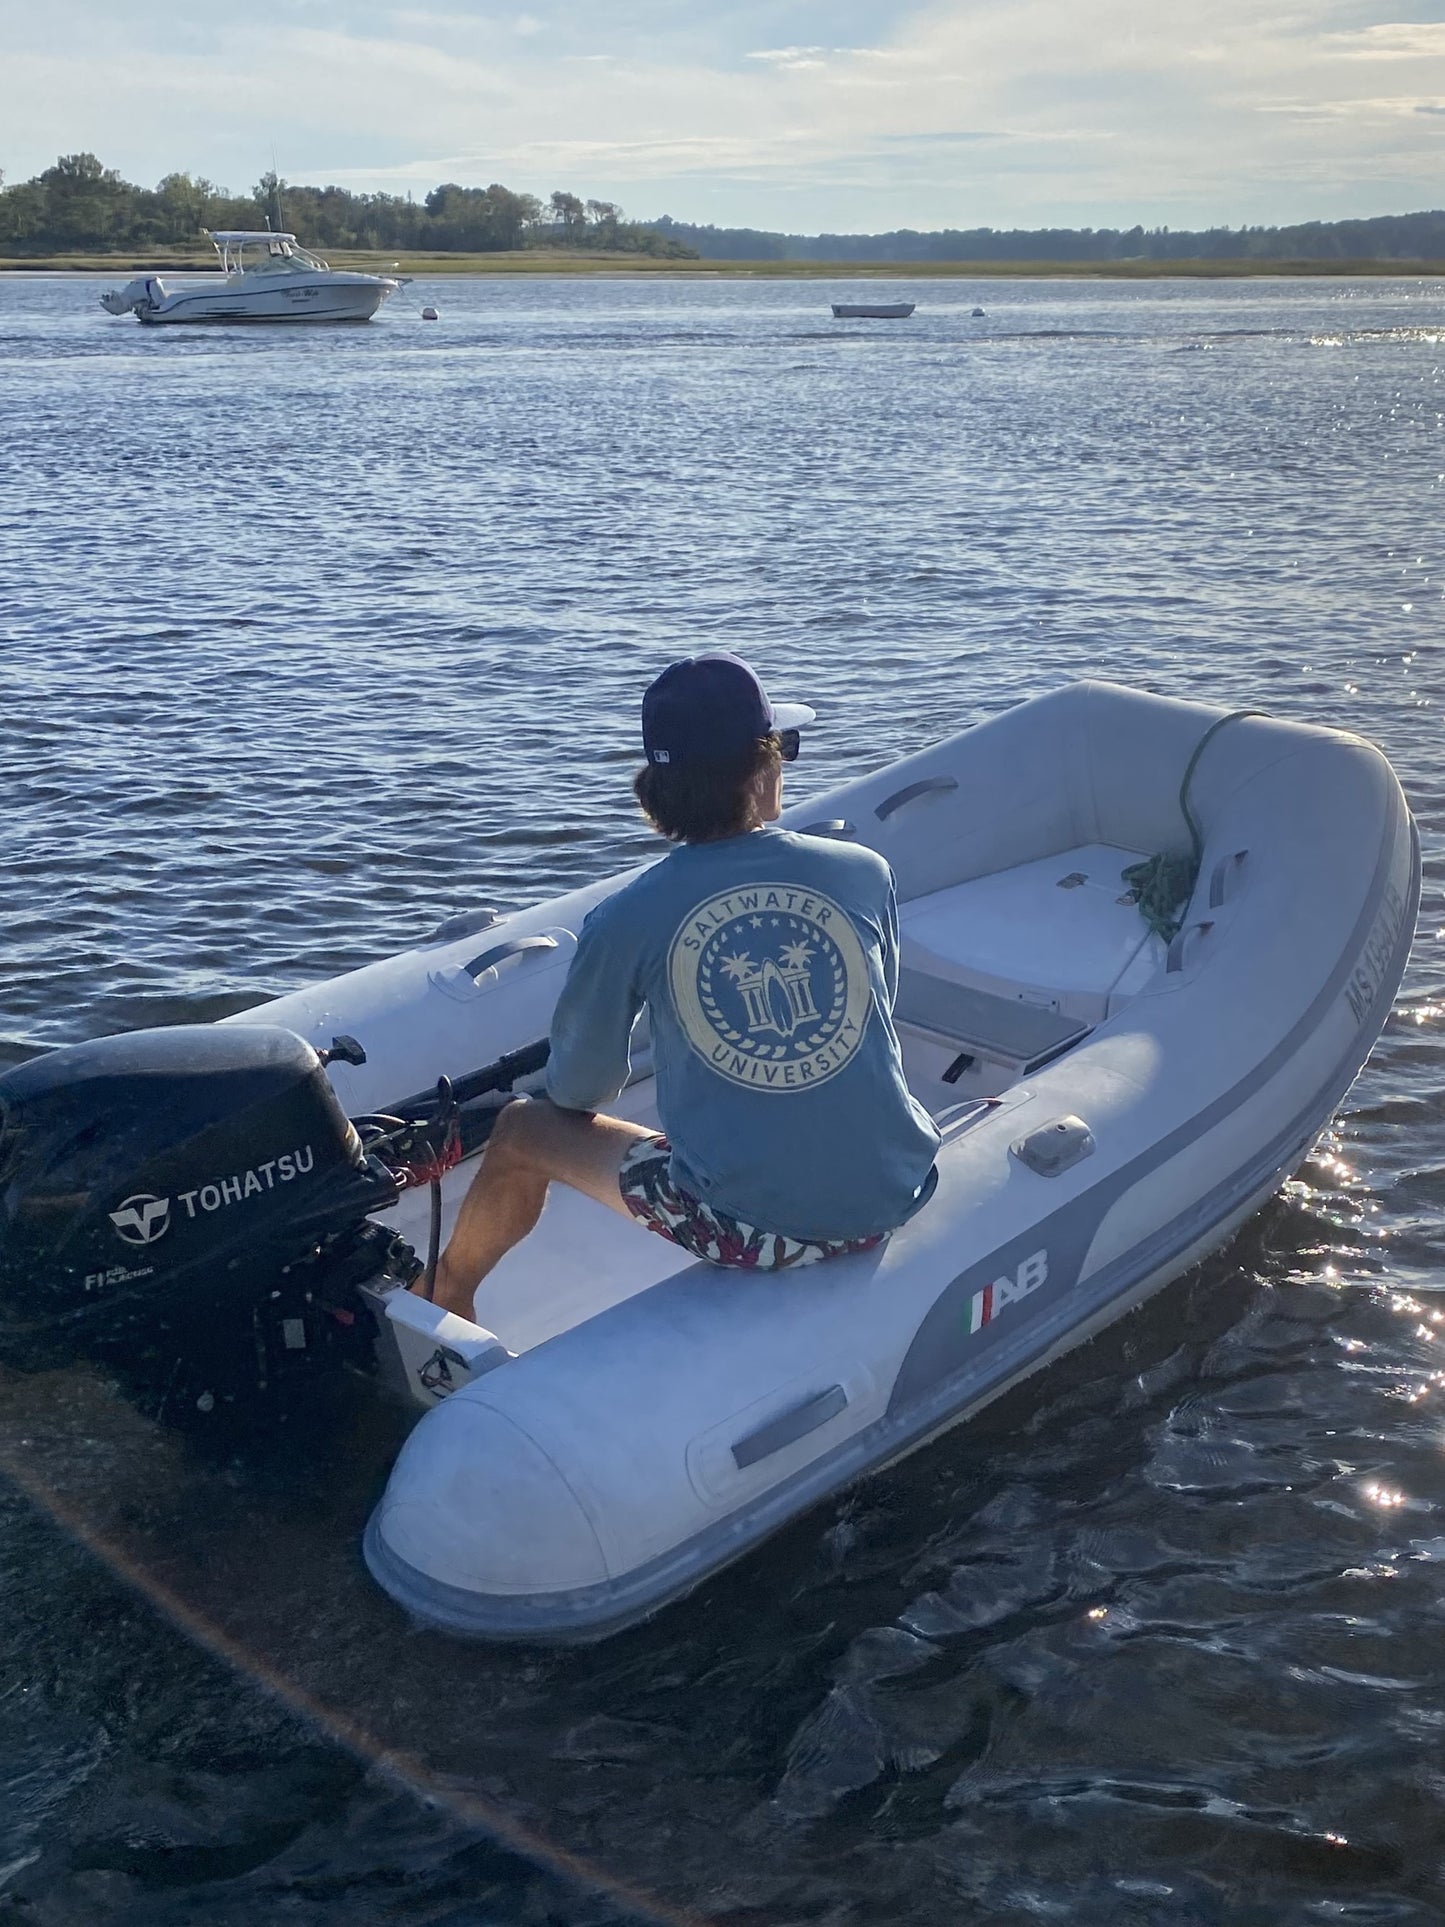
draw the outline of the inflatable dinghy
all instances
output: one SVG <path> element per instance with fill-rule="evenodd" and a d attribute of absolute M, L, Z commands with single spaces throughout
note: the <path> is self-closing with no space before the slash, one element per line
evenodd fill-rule
<path fill-rule="evenodd" d="M 910 1084 L 942 1133 L 933 1196 L 878 1249 L 787 1275 L 722 1272 L 558 1185 L 535 1232 L 482 1283 L 473 1326 L 405 1291 L 395 1252 L 428 1243 L 428 1196 L 367 1153 L 376 1113 L 402 1114 L 440 1078 L 455 1080 L 463 1144 L 479 1142 L 502 1094 L 528 1086 L 584 915 L 628 877 L 607 879 L 519 913 L 456 918 L 423 947 L 187 1036 L 205 1040 L 206 1078 L 182 1087 L 180 1033 L 145 1033 L 41 1057 L 0 1080 L 0 1191 L 10 1181 L 11 1244 L 24 1232 L 25 1144 L 52 1145 L 34 1236 L 67 1253 L 76 1333 L 98 1299 L 159 1289 L 165 1252 L 271 1289 L 278 1361 L 316 1329 L 374 1332 L 383 1372 L 429 1408 L 407 1439 L 366 1533 L 365 1558 L 378 1582 L 419 1621 L 488 1639 L 592 1640 L 652 1614 L 820 1499 L 919 1446 L 1122 1314 L 1217 1247 L 1296 1169 L 1364 1063 L 1401 982 L 1419 903 L 1418 842 L 1399 783 L 1376 747 L 1343 733 L 1083 682 L 1029 702 L 784 815 L 784 828 L 870 844 L 898 876 L 902 966 L 896 1018 Z M 100 1177 L 56 1179 L 64 1133 L 39 1122 L 82 1090 L 89 1120 L 124 1113 L 132 1162 L 108 1153 Z M 657 1116 L 645 1038 L 634 1038 L 633 1078 L 614 1110 L 647 1124 Z M 1190 881 L 1186 899 L 1148 919 L 1136 899 L 1166 855 Z M 37 1331 L 36 1296 L 0 1270 L 0 1335 Z M 56 1231 L 58 1194 L 96 1199 L 92 1229 L 66 1244 Z M 445 1230 L 473 1172 L 427 1167 Z M 107 1249 L 124 1277 L 92 1286 Z M 135 1127 L 143 1100 L 172 1120 Z"/>

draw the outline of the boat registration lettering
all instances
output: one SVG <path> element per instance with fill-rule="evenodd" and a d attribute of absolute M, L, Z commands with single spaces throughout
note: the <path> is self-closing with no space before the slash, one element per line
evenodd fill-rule
<path fill-rule="evenodd" d="M 976 1333 L 991 1322 L 1003 1308 L 1030 1295 L 1046 1282 L 1049 1274 L 1047 1249 L 1042 1249 L 1023 1260 L 1012 1276 L 1001 1276 L 972 1295 L 970 1306 L 969 1334 Z"/>
<path fill-rule="evenodd" d="M 1346 997 L 1357 1024 L 1363 1022 L 1374 1003 L 1395 949 L 1405 912 L 1404 898 L 1393 883 L 1386 890 L 1383 904 L 1346 987 Z"/>

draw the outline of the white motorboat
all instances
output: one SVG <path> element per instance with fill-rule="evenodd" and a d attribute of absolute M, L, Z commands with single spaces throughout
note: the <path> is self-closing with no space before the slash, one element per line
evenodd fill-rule
<path fill-rule="evenodd" d="M 916 304 L 903 302 L 876 304 L 856 304 L 832 303 L 832 314 L 835 319 L 878 319 L 893 320 L 909 318 L 915 311 Z"/>
<path fill-rule="evenodd" d="M 382 1372 L 426 1407 L 375 1506 L 364 1554 L 374 1576 L 417 1619 L 485 1637 L 586 1641 L 647 1617 L 805 1509 L 966 1418 L 1222 1245 L 1300 1163 L 1363 1064 L 1388 1014 L 1409 952 L 1419 898 L 1418 838 L 1384 755 L 1363 739 L 1317 726 L 1233 714 L 1101 683 L 1076 684 L 1020 706 L 785 814 L 799 835 L 858 839 L 885 854 L 897 873 L 903 968 L 895 1018 L 913 1090 L 933 1112 L 943 1138 L 929 1201 L 880 1248 L 786 1276 L 724 1272 L 555 1185 L 538 1228 L 487 1277 L 474 1323 L 440 1311 L 404 1289 L 391 1238 L 428 1242 L 426 1186 L 401 1191 L 376 1155 L 388 1125 L 425 1102 L 405 1095 L 454 1078 L 463 1147 L 477 1145 L 504 1094 L 539 1069 L 542 1043 L 584 915 L 627 879 L 600 880 L 546 903 L 454 919 L 420 947 L 216 1025 L 114 1037 L 35 1059 L 0 1077 L 0 1341 L 81 1346 L 88 1330 L 204 1317 L 215 1343 L 260 1359 L 272 1377 L 336 1334 L 376 1333 Z M 407 1152 L 409 1175 L 426 1179 L 444 1232 L 473 1173 Z M 636 1039 L 631 1082 L 615 1108 L 641 1122 L 657 1119 L 645 1039 Z M 1134 897 L 1177 861 L 1182 900 L 1173 916 L 1156 889 L 1152 928 Z"/>
<path fill-rule="evenodd" d="M 146 274 L 99 298 L 107 312 L 119 316 L 131 313 L 146 324 L 226 322 L 343 322 L 368 320 L 402 284 L 397 278 L 331 268 L 326 261 L 302 248 L 294 235 L 267 231 L 216 231 L 209 236 L 219 256 L 218 270 L 194 275 Z"/>

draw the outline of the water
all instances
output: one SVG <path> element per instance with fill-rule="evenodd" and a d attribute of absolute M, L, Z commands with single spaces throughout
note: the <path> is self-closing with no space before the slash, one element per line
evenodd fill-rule
<path fill-rule="evenodd" d="M 206 1457 L 141 1422 L 88 1373 L 0 1381 L 0 1921 L 70 1923 L 612 1922 L 641 1917 L 763 1922 L 1196 1923 L 1437 1922 L 1444 1911 L 1445 1181 L 1442 708 L 1445 291 L 1438 282 L 897 284 L 920 308 L 908 324 L 832 324 L 827 305 L 864 285 L 707 280 L 434 282 L 366 329 L 306 334 L 149 331 L 99 314 L 88 279 L 0 281 L 0 705 L 7 750 L 0 786 L 0 1059 L 128 1026 L 212 1017 L 405 946 L 453 909 L 543 897 L 648 849 L 626 800 L 640 687 L 676 653 L 725 643 L 822 713 L 792 782 L 814 790 L 1083 672 L 1359 729 L 1383 743 L 1405 781 L 1425 842 L 1421 932 L 1402 998 L 1372 1062 L 1299 1180 L 1219 1258 L 956 1434 L 807 1518 L 652 1625 L 580 1654 L 497 1651 L 406 1631 L 360 1572 L 355 1540 L 395 1442 L 391 1416 L 349 1406 L 306 1449 Z"/>

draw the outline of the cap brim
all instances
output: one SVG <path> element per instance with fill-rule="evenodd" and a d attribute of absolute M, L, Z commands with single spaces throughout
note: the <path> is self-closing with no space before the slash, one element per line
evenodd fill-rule
<path fill-rule="evenodd" d="M 807 705 L 795 703 L 773 703 L 773 726 L 774 731 L 797 730 L 812 724 L 816 719 L 816 711 Z"/>

